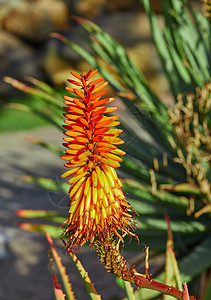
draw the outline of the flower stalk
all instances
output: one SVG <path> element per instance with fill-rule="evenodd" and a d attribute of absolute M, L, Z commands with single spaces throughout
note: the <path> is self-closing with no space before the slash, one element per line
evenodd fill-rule
<path fill-rule="evenodd" d="M 127 261 L 120 255 L 118 243 L 115 241 L 110 240 L 109 244 L 105 249 L 102 242 L 100 238 L 95 241 L 95 247 L 97 251 L 101 261 L 104 265 L 108 272 L 113 273 L 118 277 L 124 280 L 134 284 L 138 287 L 145 288 L 158 291 L 164 294 L 169 295 L 181 300 L 187 300 L 187 286 L 184 286 L 184 291 L 181 291 L 174 287 L 154 280 L 151 277 L 148 273 L 144 274 L 141 274 L 137 272 L 134 266 L 129 270 L 127 266 Z M 195 296 L 189 296 L 189 300 L 196 300 Z"/>
<path fill-rule="evenodd" d="M 80 75 L 72 72 L 74 79 L 67 80 L 78 88 L 67 87 L 66 90 L 72 93 L 74 96 L 64 96 L 65 111 L 64 115 L 66 118 L 64 127 L 67 131 L 64 132 L 66 136 L 63 144 L 66 148 L 65 153 L 61 158 L 68 161 L 64 166 L 71 168 L 60 177 L 65 178 L 70 177 L 68 183 L 71 184 L 69 191 L 69 218 L 65 223 L 66 225 L 65 234 L 68 238 L 68 242 L 64 245 L 71 255 L 74 255 L 72 249 L 79 248 L 86 242 L 90 242 L 96 249 L 101 260 L 108 272 L 113 273 L 124 280 L 132 283 L 139 287 L 146 288 L 170 295 L 182 300 L 187 300 L 187 291 L 183 292 L 171 286 L 153 280 L 148 273 L 148 266 L 146 269 L 146 274 L 141 274 L 137 272 L 134 265 L 129 271 L 126 260 L 119 254 L 119 242 L 124 243 L 123 237 L 125 234 L 134 235 L 130 231 L 135 225 L 133 218 L 134 211 L 130 205 L 126 200 L 122 190 L 122 185 L 117 176 L 115 169 L 119 167 L 122 160 L 118 155 L 123 155 L 126 153 L 115 146 L 125 143 L 118 137 L 122 130 L 114 128 L 119 124 L 118 117 L 104 115 L 107 113 L 115 111 L 118 107 L 111 107 L 103 106 L 115 100 L 112 98 L 101 98 L 107 91 L 103 89 L 107 84 L 107 82 L 102 83 L 103 77 L 90 82 L 90 80 L 97 72 L 97 70 L 91 70 Z M 190 300 L 194 300 L 194 297 L 189 297 Z"/>
<path fill-rule="evenodd" d="M 74 79 L 67 80 L 78 88 L 66 87 L 67 91 L 71 92 L 75 96 L 64 96 L 64 101 L 66 113 L 63 114 L 66 118 L 64 127 L 67 131 L 64 132 L 66 136 L 63 145 L 67 148 L 61 158 L 68 161 L 65 166 L 71 169 L 64 173 L 61 178 L 71 177 L 68 182 L 71 186 L 69 192 L 70 204 L 69 217 L 66 223 L 67 227 L 65 233 L 68 237 L 68 246 L 75 248 L 80 247 L 88 241 L 92 244 L 96 236 L 100 235 L 105 243 L 110 240 L 110 234 L 113 233 L 123 242 L 123 238 L 119 232 L 131 234 L 130 230 L 134 225 L 134 220 L 132 219 L 133 209 L 126 200 L 122 190 L 122 185 L 117 176 L 115 169 L 119 167 L 122 160 L 118 155 L 125 155 L 124 151 L 118 149 L 116 145 L 120 145 L 125 142 L 118 137 L 122 130 L 113 128 L 120 124 L 118 121 L 119 117 L 113 116 L 106 116 L 105 114 L 116 111 L 117 107 L 103 106 L 115 100 L 114 98 L 100 98 L 108 91 L 103 89 L 109 82 L 102 83 L 103 77 L 90 82 L 91 78 L 99 71 L 97 69 L 93 71 L 84 72 L 80 75 L 72 72 Z"/>

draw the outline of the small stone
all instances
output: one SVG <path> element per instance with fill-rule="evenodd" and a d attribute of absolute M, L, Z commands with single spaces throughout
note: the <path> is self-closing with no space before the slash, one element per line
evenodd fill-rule
<path fill-rule="evenodd" d="M 154 72 L 158 70 L 161 66 L 160 67 L 160 62 L 155 48 L 152 42 L 141 42 L 133 46 L 128 48 L 127 51 L 128 55 L 138 68 L 145 74 Z M 152 65 L 152 61 L 153 59 L 153 63 Z"/>
<path fill-rule="evenodd" d="M 46 53 L 43 56 L 43 61 L 42 66 L 43 64 L 43 69 L 48 76 L 52 81 L 54 84 L 59 85 L 65 82 L 62 78 L 62 75 L 57 75 L 61 73 L 60 72 L 63 74 L 67 74 L 67 70 L 69 70 L 69 74 L 73 68 L 72 64 L 67 60 L 65 59 L 60 51 L 62 50 L 57 48 L 59 47 L 58 46 L 55 40 L 50 41 L 52 42 L 48 42 L 48 44 L 46 48 L 47 49 Z M 61 45 L 64 46 L 66 45 Z"/>
<path fill-rule="evenodd" d="M 33 1 L 19 1 L 15 6 L 15 0 L 12 5 L 8 6 L 7 1 L 0 5 L 0 9 L 4 9 L 4 13 L 2 18 L 2 26 L 5 30 L 29 41 L 36 42 L 40 42 L 46 39 L 50 32 L 64 30 L 68 27 L 69 23 L 69 15 L 67 6 L 64 1 L 60 0 L 37 0 Z"/>
<path fill-rule="evenodd" d="M 107 1 L 107 10 L 111 12 L 116 11 L 126 11 L 134 9 L 138 9 L 140 6 L 140 0 L 114 0 L 110 1 Z"/>
<path fill-rule="evenodd" d="M 76 10 L 78 14 L 82 15 L 89 18 L 95 18 L 100 16 L 103 12 L 106 2 L 106 0 L 82 0 L 78 1 L 78 0 L 74 2 L 75 10 Z"/>

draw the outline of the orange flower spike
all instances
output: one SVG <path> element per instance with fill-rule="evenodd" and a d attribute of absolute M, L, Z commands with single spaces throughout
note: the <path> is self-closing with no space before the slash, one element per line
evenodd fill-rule
<path fill-rule="evenodd" d="M 112 107 L 100 106 L 116 100 L 113 98 L 100 99 L 107 91 L 102 89 L 109 83 L 101 83 L 105 78 L 101 78 L 91 81 L 90 80 L 98 71 L 97 69 L 93 71 L 84 72 L 80 75 L 73 72 L 71 73 L 77 80 L 67 79 L 70 83 L 81 88 L 68 87 L 65 89 L 71 92 L 76 96 L 64 96 L 65 110 L 69 113 L 64 113 L 66 125 L 62 126 L 68 131 L 66 131 L 63 145 L 67 148 L 65 154 L 60 157 L 67 161 L 64 165 L 71 169 L 60 176 L 63 178 L 69 177 L 70 188 L 69 192 L 70 202 L 69 218 L 65 223 L 67 226 L 65 233 L 68 237 L 68 245 L 74 248 L 80 247 L 87 242 L 93 243 L 96 236 L 101 236 L 105 243 L 110 241 L 108 241 L 112 233 L 123 241 L 120 232 L 124 233 L 131 234 L 130 230 L 135 224 L 130 214 L 133 209 L 126 200 L 122 190 L 121 184 L 116 173 L 115 168 L 119 167 L 122 160 L 118 155 L 125 155 L 125 152 L 119 149 L 115 145 L 125 143 L 118 137 L 122 130 L 109 128 L 119 125 L 117 121 L 120 117 L 108 117 L 103 114 L 115 111 L 117 107 Z"/>

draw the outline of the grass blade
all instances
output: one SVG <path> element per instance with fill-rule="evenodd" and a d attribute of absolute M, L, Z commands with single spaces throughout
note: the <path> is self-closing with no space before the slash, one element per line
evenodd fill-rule
<path fill-rule="evenodd" d="M 19 177 L 19 178 L 24 181 L 38 185 L 48 190 L 49 191 L 58 192 L 63 193 L 67 195 L 70 185 L 67 183 L 63 182 L 59 182 L 48 178 L 42 177 L 36 177 L 28 175 L 23 175 Z"/>
<path fill-rule="evenodd" d="M 61 224 L 65 222 L 66 220 L 66 215 L 60 214 L 56 211 L 37 210 L 26 209 L 15 210 L 15 215 L 19 217 L 26 218 L 37 218 Z"/>
<path fill-rule="evenodd" d="M 16 109 L 29 113 L 34 114 L 46 120 L 50 123 L 51 123 L 58 128 L 60 129 L 58 130 L 63 130 L 62 125 L 62 119 L 60 118 L 54 114 L 48 112 L 48 113 L 45 112 L 28 106 L 23 104 L 17 103 L 11 103 L 4 106 L 12 109 Z"/>
<path fill-rule="evenodd" d="M 138 98 L 142 98 L 147 103 L 149 107 L 165 112 L 165 106 L 155 94 L 151 91 L 145 78 L 143 75 L 128 57 L 123 47 L 118 43 L 108 34 L 95 24 L 83 18 L 75 17 L 76 21 L 82 25 L 90 34 L 92 38 L 90 40 L 86 40 L 96 53 L 112 66 L 119 75 L 124 83 L 132 89 L 135 94 L 137 94 Z"/>
<path fill-rule="evenodd" d="M 60 227 L 59 228 L 56 226 L 44 224 L 40 224 L 30 223 L 24 222 L 19 224 L 19 227 L 24 230 L 37 233 L 41 233 L 41 234 L 45 235 L 46 231 L 52 238 L 61 238 L 62 235 L 64 231 L 64 229 Z"/>
<path fill-rule="evenodd" d="M 71 248 L 67 246 L 67 245 L 64 240 L 63 242 L 68 252 L 76 266 L 81 276 L 87 290 L 91 299 L 94 300 L 101 300 L 101 297 L 97 292 L 94 287 L 94 285 L 91 281 L 88 275 L 88 274 L 83 267 L 81 263 L 77 257 L 71 249 Z"/>
<path fill-rule="evenodd" d="M 26 136 L 26 140 L 33 143 L 43 147 L 59 155 L 63 155 L 64 153 L 64 151 L 62 149 L 51 143 L 47 143 L 37 138 L 30 136 Z"/>
<path fill-rule="evenodd" d="M 44 99 L 45 101 L 55 105 L 56 106 L 62 108 L 63 106 L 63 102 L 56 99 L 55 91 L 54 94 L 49 94 L 46 90 L 44 91 L 29 86 L 17 80 L 7 76 L 5 78 L 4 76 L 4 81 L 10 84 L 15 88 L 23 92 L 32 96 L 35 96 Z M 39 80 L 33 79 L 33 81 L 37 82 Z M 43 85 L 45 83 L 42 83 L 42 87 Z M 41 85 L 40 83 L 39 85 Z"/>
<path fill-rule="evenodd" d="M 170 84 L 170 87 L 175 98 L 175 100 L 178 93 L 176 86 L 177 87 L 179 83 L 176 74 L 171 57 L 169 53 L 168 48 L 165 41 L 160 28 L 156 17 L 151 7 L 150 2 L 149 0 L 142 0 L 146 12 L 150 21 L 152 33 L 155 45 L 161 60 L 165 72 Z"/>
<path fill-rule="evenodd" d="M 166 220 L 168 228 L 168 236 L 166 246 L 166 252 L 165 271 L 165 283 L 169 285 L 171 285 L 178 288 L 180 290 L 182 290 L 182 283 L 180 277 L 178 265 L 174 251 L 174 246 L 173 237 L 171 229 L 170 221 L 168 215 L 165 215 Z M 164 295 L 163 298 L 165 300 L 171 300 L 171 297 L 167 295 Z"/>
<path fill-rule="evenodd" d="M 124 289 L 125 289 L 127 297 L 128 300 L 136 300 L 135 297 L 133 289 L 130 282 L 123 280 Z"/>
<path fill-rule="evenodd" d="M 50 251 L 48 251 L 49 261 L 50 266 L 52 274 L 53 283 L 55 298 L 57 300 L 65 300 L 65 295 L 62 290 L 56 275 L 53 269 L 52 263 L 53 261 L 53 259 Z M 74 298 L 71 299 L 74 300 Z"/>
<path fill-rule="evenodd" d="M 179 262 L 179 268 L 181 272 L 181 276 L 183 281 L 189 282 L 191 279 L 195 277 L 203 271 L 209 269 L 211 266 L 210 254 L 211 244 L 211 237 L 209 233 L 206 238 L 198 245 L 184 258 L 180 261 Z"/>
<path fill-rule="evenodd" d="M 75 300 L 74 293 L 73 293 L 71 284 L 69 281 L 69 279 L 66 273 L 66 270 L 61 261 L 61 259 L 59 256 L 53 243 L 53 241 L 49 234 L 46 231 L 46 238 L 50 246 L 51 250 L 52 253 L 58 269 L 62 279 L 62 281 L 64 285 L 67 297 L 68 300 Z"/>

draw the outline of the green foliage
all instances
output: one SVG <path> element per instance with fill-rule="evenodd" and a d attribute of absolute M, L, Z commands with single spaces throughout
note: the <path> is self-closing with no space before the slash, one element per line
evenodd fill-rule
<path fill-rule="evenodd" d="M 55 247 L 54 246 L 53 241 L 48 233 L 45 233 L 46 237 L 51 249 L 51 252 L 49 250 L 49 261 L 51 266 L 53 281 L 54 287 L 54 291 L 56 299 L 60 300 L 61 299 L 65 299 L 65 296 L 67 296 L 67 299 L 70 300 L 75 300 L 75 298 L 74 294 L 72 290 L 72 286 L 67 275 L 66 270 L 61 261 L 61 259 L 58 254 Z M 51 254 L 52 253 L 53 256 L 57 267 L 59 271 L 61 278 L 63 282 L 66 294 L 66 295 L 62 293 L 61 285 L 59 285 L 58 280 L 56 276 L 52 267 L 51 261 L 53 261 Z"/>
<path fill-rule="evenodd" d="M 202 86 L 204 82 L 210 80 L 210 48 L 211 46 L 209 42 L 210 38 L 209 22 L 198 13 L 192 9 L 188 1 L 177 0 L 175 1 L 168 0 L 163 2 L 163 11 L 165 23 L 164 33 L 162 33 L 157 21 L 155 14 L 151 9 L 149 0 L 143 0 L 143 3 L 151 24 L 153 38 L 159 55 L 173 94 L 176 98 L 180 92 L 189 92 L 197 86 Z"/>
<path fill-rule="evenodd" d="M 209 85 L 211 65 L 210 56 L 210 29 L 208 20 L 201 14 L 193 10 L 188 1 L 177 0 L 173 1 L 167 0 L 163 1 L 163 14 L 165 25 L 163 33 L 158 24 L 157 18 L 150 5 L 150 0 L 143 0 L 144 7 L 150 21 L 154 42 L 175 101 L 175 110 L 171 111 L 151 89 L 145 77 L 129 58 L 124 48 L 107 33 L 90 21 L 80 18 L 75 18 L 87 32 L 86 41 L 95 53 L 95 57 L 78 45 L 57 34 L 52 35 L 64 41 L 94 68 L 99 68 L 100 72 L 120 96 L 126 107 L 126 118 L 121 119 L 121 126 L 124 130 L 125 149 L 127 154 L 122 163 L 122 169 L 130 179 L 123 179 L 124 190 L 128 195 L 128 199 L 134 208 L 140 214 L 137 218 L 137 233 L 141 242 L 150 246 L 151 251 L 158 252 L 165 252 L 167 224 L 164 219 L 164 213 L 168 214 L 171 220 L 171 226 L 175 241 L 175 248 L 179 255 L 178 264 L 181 271 L 181 280 L 189 282 L 195 277 L 211 267 L 209 258 L 211 225 L 210 214 L 209 174 L 211 173 L 208 154 L 210 150 L 206 132 L 210 130 L 210 83 Z M 48 104 L 50 108 L 48 112 L 25 106 L 19 106 L 18 108 L 43 117 L 61 130 L 62 116 L 61 101 L 56 93 L 50 87 L 43 83 L 31 80 L 36 87 L 30 88 L 12 79 L 6 80 L 20 89 Z M 171 120 L 180 112 L 187 111 L 191 94 L 193 107 L 192 116 L 197 115 L 199 119 L 199 134 L 195 135 L 193 120 L 187 132 L 194 142 L 199 135 L 202 139 L 197 144 L 185 144 L 186 140 L 185 136 L 179 136 L 176 126 L 183 128 L 183 122 L 177 124 Z M 175 266 L 173 273 L 178 272 L 175 258 L 167 252 L 167 269 L 172 273 L 171 265 Z M 29 176 L 24 179 L 45 187 L 49 186 L 47 179 L 39 178 L 35 179 Z M 139 291 L 140 299 L 150 299 L 158 295 L 156 291 Z M 31 230 L 54 232 L 55 228 L 42 225 L 32 225 Z M 125 249 L 138 251 L 140 246 L 134 240 L 125 244 Z M 58 183 L 52 181 L 52 190 L 66 192 L 68 188 L 66 184 L 58 186 Z M 33 141 L 50 150 L 60 154 L 60 149 L 40 141 Z M 206 109 L 201 109 L 196 104 L 198 98 L 205 103 Z M 128 118 L 136 122 L 136 129 L 129 125 Z M 203 176 L 195 171 L 198 164 L 203 172 Z M 49 213 L 48 220 L 55 221 L 55 216 Z M 186 92 L 190 93 L 182 98 L 177 95 Z M 159 275 L 157 279 L 164 280 L 164 273 Z M 145 139 L 141 132 L 147 133 L 149 138 Z M 37 213 L 36 217 L 47 218 Z M 194 159 L 190 160 L 190 152 Z M 205 185 L 201 184 L 200 177 Z M 99 57 L 104 61 L 100 63 Z M 191 152 L 194 147 L 196 152 Z"/>
<path fill-rule="evenodd" d="M 24 112 L 28 114 L 34 118 L 38 121 L 38 125 L 40 122 L 41 119 L 43 124 L 50 123 L 57 127 L 57 128 L 62 129 L 62 114 L 63 112 L 62 107 L 62 103 L 60 100 L 61 96 L 58 91 L 53 89 L 45 83 L 29 77 L 28 79 L 35 87 L 31 87 L 15 79 L 8 77 L 6 77 L 3 79 L 14 87 L 27 94 L 27 98 L 26 101 L 19 101 L 16 103 L 8 103 L 5 108 L 6 109 L 11 108 L 12 110 L 16 109 L 16 110 L 20 116 L 20 112 Z M 33 121 L 30 121 L 31 126 L 33 127 Z M 14 126 L 14 123 L 11 124 Z"/>
<path fill-rule="evenodd" d="M 26 113 L 26 112 L 21 110 L 17 110 L 17 107 L 10 104 L 12 100 L 6 103 L 8 104 L 2 105 L 0 107 L 0 132 L 14 131 L 19 130 L 27 130 L 33 128 L 34 128 L 48 124 L 48 121 L 36 115 L 32 118 L 31 114 Z M 33 105 L 34 99 L 28 98 L 24 98 L 16 99 L 16 103 L 21 104 L 23 104 L 27 102 L 28 105 Z M 39 98 L 37 102 L 36 100 L 36 107 L 40 107 L 40 109 L 44 109 L 40 100 Z"/>

